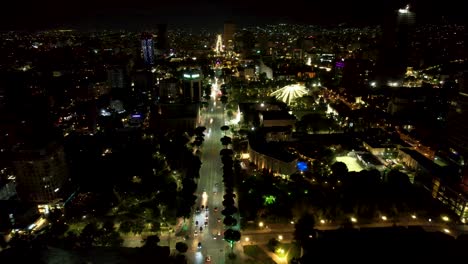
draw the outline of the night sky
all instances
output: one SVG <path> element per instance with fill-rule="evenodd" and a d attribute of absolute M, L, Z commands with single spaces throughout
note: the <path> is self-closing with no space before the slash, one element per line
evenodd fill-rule
<path fill-rule="evenodd" d="M 150 27 L 157 23 L 167 23 L 172 25 L 189 26 L 196 28 L 205 27 L 211 29 L 221 29 L 223 21 L 230 19 L 241 25 L 246 25 L 270 23 L 303 23 L 314 24 L 347 23 L 374 24 L 381 23 L 384 11 L 395 9 L 409 1 L 391 0 L 320 0 L 285 0 L 261 1 L 249 0 L 225 1 L 201 0 L 197 1 L 181 0 L 162 1 L 158 0 L 76 0 L 72 1 L 58 0 L 26 0 L 9 3 L 7 7 L 1 9 L 0 28 L 5 29 L 38 29 L 52 27 L 63 27 L 72 26 L 86 29 L 107 28 L 119 28 L 136 29 Z M 418 20 L 425 22 L 429 21 L 438 22 L 443 16 L 453 21 L 463 22 L 463 12 L 468 9 L 466 1 L 454 0 L 437 1 L 433 0 L 412 0 L 412 5 L 417 12 Z"/>

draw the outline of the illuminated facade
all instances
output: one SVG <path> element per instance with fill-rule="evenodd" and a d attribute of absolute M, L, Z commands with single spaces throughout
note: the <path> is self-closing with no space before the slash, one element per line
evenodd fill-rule
<path fill-rule="evenodd" d="M 200 100 L 202 96 L 202 85 L 201 81 L 203 77 L 203 75 L 201 71 L 196 69 L 191 69 L 193 70 L 188 70 L 184 71 L 182 76 L 183 82 L 183 95 L 184 97 L 189 99 L 193 102 L 200 101 Z"/>
<path fill-rule="evenodd" d="M 286 156 L 281 158 L 279 154 L 277 158 L 270 155 L 277 152 L 267 152 L 260 150 L 253 149 L 249 143 L 248 149 L 249 157 L 251 162 L 255 164 L 259 169 L 265 169 L 274 174 L 279 175 L 284 175 L 288 176 L 296 172 L 297 172 L 297 159 L 289 155 L 283 155 Z"/>
<path fill-rule="evenodd" d="M 153 65 L 154 63 L 154 43 L 151 35 L 149 34 L 143 34 L 141 38 L 141 45 L 144 63 L 147 65 Z"/>
<path fill-rule="evenodd" d="M 224 52 L 223 44 L 222 40 L 222 36 L 221 35 L 217 35 L 217 37 L 215 49 L 216 54 L 219 55 L 223 52 Z"/>

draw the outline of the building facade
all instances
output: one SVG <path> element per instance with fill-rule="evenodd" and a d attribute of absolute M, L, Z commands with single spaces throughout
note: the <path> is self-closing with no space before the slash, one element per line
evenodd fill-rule
<path fill-rule="evenodd" d="M 143 33 L 141 37 L 141 46 L 143 58 L 145 65 L 153 65 L 154 63 L 154 44 L 153 39 L 151 35 L 147 33 Z"/>
<path fill-rule="evenodd" d="M 16 149 L 13 163 L 16 171 L 17 192 L 20 199 L 24 201 L 46 204 L 52 202 L 64 197 L 64 188 L 69 179 L 68 174 L 68 169 L 66 164 L 64 151 L 63 147 L 56 143 L 52 143 L 42 148 L 20 149 Z"/>

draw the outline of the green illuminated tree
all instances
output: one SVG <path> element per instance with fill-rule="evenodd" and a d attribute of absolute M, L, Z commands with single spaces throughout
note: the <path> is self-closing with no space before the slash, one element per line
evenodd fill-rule
<path fill-rule="evenodd" d="M 234 230 L 230 228 L 224 232 L 224 239 L 229 243 L 231 248 L 231 252 L 232 252 L 234 245 L 234 244 L 240 240 L 241 236 L 240 232 L 238 230 Z"/>

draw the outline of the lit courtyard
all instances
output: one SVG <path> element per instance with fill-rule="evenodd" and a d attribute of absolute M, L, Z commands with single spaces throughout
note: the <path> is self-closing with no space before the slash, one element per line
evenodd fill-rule
<path fill-rule="evenodd" d="M 358 162 L 356 157 L 342 156 L 340 157 L 336 157 L 336 161 L 342 162 L 345 163 L 348 169 L 348 171 L 353 172 L 358 172 L 363 170 L 364 169 Z"/>

